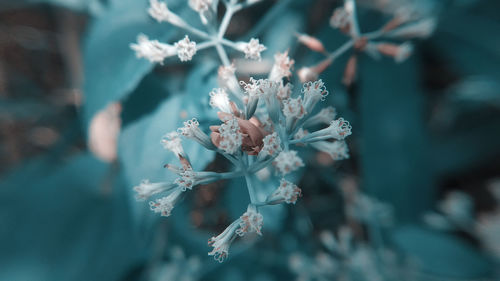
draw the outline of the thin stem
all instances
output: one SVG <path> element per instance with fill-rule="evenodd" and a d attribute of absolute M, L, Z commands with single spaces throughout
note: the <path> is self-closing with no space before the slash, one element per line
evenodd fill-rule
<path fill-rule="evenodd" d="M 359 26 L 357 20 L 357 12 L 355 0 L 350 0 L 346 3 L 351 6 L 349 8 L 352 10 L 347 12 L 350 12 L 350 21 L 352 28 L 352 35 L 354 38 L 358 38 L 360 35 L 360 31 Z"/>
<path fill-rule="evenodd" d="M 229 58 L 228 57 L 224 49 L 220 43 L 219 43 L 215 45 L 217 52 L 222 62 L 225 66 L 229 66 L 230 64 Z"/>
<path fill-rule="evenodd" d="M 233 156 L 223 151 L 223 150 L 218 149 L 215 151 L 222 155 L 227 159 L 234 165 L 238 167 L 239 165 L 239 163 L 237 159 Z"/>
<path fill-rule="evenodd" d="M 198 36 L 203 38 L 206 39 L 212 40 L 213 39 L 212 36 L 211 36 L 205 32 L 198 29 L 186 23 L 185 24 L 178 26 L 182 28 L 183 28 L 187 31 Z"/>
<path fill-rule="evenodd" d="M 252 183 L 251 175 L 247 173 L 245 173 L 245 178 L 247 186 L 247 187 L 249 194 L 251 203 L 255 205 L 257 203 L 256 192 Z"/>
<path fill-rule="evenodd" d="M 221 176 L 221 179 L 230 179 L 242 176 L 244 174 L 242 170 L 236 170 L 236 171 L 221 173 L 218 174 Z"/>
<path fill-rule="evenodd" d="M 216 45 L 218 43 L 215 41 L 206 41 L 196 45 L 196 47 L 197 51 L 205 49 Z"/>
<path fill-rule="evenodd" d="M 219 42 L 224 45 L 232 48 L 236 50 L 239 50 L 237 44 L 231 41 L 224 38 L 220 38 L 222 39 L 219 39 Z"/>
<path fill-rule="evenodd" d="M 349 40 L 336 50 L 333 52 L 329 54 L 328 58 L 333 60 L 335 59 L 350 49 L 354 44 L 354 40 Z"/>
<path fill-rule="evenodd" d="M 382 36 L 387 33 L 385 30 L 381 29 L 379 30 L 363 34 L 362 37 L 364 37 L 369 40 L 377 39 L 378 38 Z"/>
<path fill-rule="evenodd" d="M 216 36 L 220 39 L 222 39 L 229 25 L 231 19 L 235 11 L 234 12 L 234 7 L 230 5 L 226 6 L 226 11 L 223 18 L 220 26 L 219 27 L 218 36 Z"/>

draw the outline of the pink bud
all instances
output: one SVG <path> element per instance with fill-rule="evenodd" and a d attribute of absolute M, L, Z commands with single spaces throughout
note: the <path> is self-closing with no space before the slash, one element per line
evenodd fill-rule
<path fill-rule="evenodd" d="M 298 36 L 298 41 L 305 45 L 307 47 L 314 51 L 322 53 L 325 53 L 326 51 L 321 41 L 318 39 L 314 37 L 310 36 L 306 34 L 296 34 L 297 38 Z"/>

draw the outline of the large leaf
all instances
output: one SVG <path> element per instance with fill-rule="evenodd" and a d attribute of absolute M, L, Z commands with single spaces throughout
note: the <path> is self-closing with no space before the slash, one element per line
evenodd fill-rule
<path fill-rule="evenodd" d="M 188 118 L 197 117 L 201 121 L 205 118 L 192 110 L 198 101 L 186 97 L 182 95 L 173 95 L 160 105 L 155 112 L 131 124 L 124 129 L 119 141 L 119 156 L 129 183 L 131 193 L 133 185 L 139 184 L 142 179 L 148 179 L 152 181 L 174 181 L 175 175 L 163 168 L 164 164 L 171 163 L 178 165 L 178 161 L 173 153 L 164 149 L 160 143 L 162 136 L 167 133 L 173 131 L 182 126 L 182 122 Z M 213 160 L 214 153 L 206 149 L 194 141 L 188 140 L 183 142 L 184 151 L 190 158 L 195 170 L 203 170 L 208 163 Z M 157 214 L 151 214 L 148 204 L 142 203 L 133 203 L 136 209 L 139 220 L 147 220 L 153 217 L 158 217 Z"/>
<path fill-rule="evenodd" d="M 140 261 L 142 253 L 133 234 L 128 209 L 122 187 L 122 182 L 113 173 L 110 166 L 99 161 L 88 154 L 84 154 L 73 157 L 64 163 L 57 163 L 47 158 L 37 159 L 18 169 L 4 180 L 1 186 L 0 215 L 0 263 L 2 267 L 0 274 L 0 280 L 120 280 L 127 275 L 132 266 Z M 102 193 L 111 188 L 115 189 L 113 193 Z"/>
<path fill-rule="evenodd" d="M 139 33 L 143 33 L 152 38 L 167 41 L 174 34 L 175 28 L 167 24 L 159 24 L 149 17 L 147 13 L 147 1 L 137 1 L 129 5 L 117 4 L 101 15 L 90 24 L 83 49 L 84 63 L 84 83 L 83 88 L 85 97 L 84 112 L 84 121 L 87 125 L 95 113 L 104 108 L 111 102 L 122 100 L 135 89 L 144 76 L 153 69 L 153 64 L 146 60 L 136 58 L 135 54 L 129 47 L 130 43 L 136 42 L 136 38 Z"/>
<path fill-rule="evenodd" d="M 487 278 L 491 272 L 491 265 L 487 259 L 478 252 L 474 248 L 458 238 L 449 234 L 428 230 L 415 226 L 402 227 L 395 231 L 394 238 L 396 244 L 402 251 L 416 262 L 419 270 L 429 275 L 444 278 Z"/>

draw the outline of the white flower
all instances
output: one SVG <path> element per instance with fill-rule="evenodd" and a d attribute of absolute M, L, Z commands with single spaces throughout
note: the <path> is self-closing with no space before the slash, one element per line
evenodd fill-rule
<path fill-rule="evenodd" d="M 297 151 L 291 150 L 289 151 L 283 151 L 277 156 L 273 162 L 273 164 L 278 170 L 281 174 L 285 175 L 298 169 L 299 168 L 304 166 L 304 164 L 301 158 L 297 156 Z"/>
<path fill-rule="evenodd" d="M 236 70 L 234 64 L 230 64 L 232 65 L 224 66 L 220 66 L 218 70 L 218 82 L 221 87 L 224 88 L 228 89 L 231 93 L 235 95 L 239 98 L 242 99 L 243 97 L 241 88 L 239 86 L 238 81 L 235 74 Z"/>
<path fill-rule="evenodd" d="M 240 128 L 238 122 L 236 118 L 234 118 L 227 121 L 220 126 L 219 131 L 221 139 L 219 144 L 219 148 L 230 154 L 233 154 L 240 150 L 242 142 L 242 136 L 240 132 Z"/>
<path fill-rule="evenodd" d="M 277 133 L 273 131 L 273 133 L 268 135 L 263 138 L 263 147 L 259 153 L 258 157 L 261 159 L 265 158 L 267 156 L 273 156 L 279 152 L 281 151 L 281 142 L 279 137 Z"/>
<path fill-rule="evenodd" d="M 214 259 L 220 262 L 222 262 L 226 259 L 229 254 L 229 249 L 231 244 L 236 237 L 236 230 L 239 226 L 240 220 L 238 219 L 226 228 L 222 233 L 215 237 L 210 238 L 208 241 L 208 245 L 213 247 L 212 251 L 207 254 L 210 256 L 214 256 Z"/>
<path fill-rule="evenodd" d="M 249 83 L 245 83 L 244 81 L 240 81 L 240 83 L 243 87 L 245 91 L 246 94 L 251 97 L 258 97 L 266 95 L 272 95 L 277 93 L 280 86 L 280 83 L 275 82 L 268 79 L 259 79 L 257 80 L 252 77 L 249 79 Z"/>
<path fill-rule="evenodd" d="M 312 112 L 312 110 L 319 100 L 324 100 L 328 94 L 328 92 L 322 80 L 320 79 L 316 81 L 304 83 L 303 86 L 302 92 L 304 95 L 304 105 L 307 112 Z"/>
<path fill-rule="evenodd" d="M 240 43 L 239 45 L 239 49 L 245 53 L 245 58 L 250 59 L 257 60 L 261 60 L 261 52 L 267 49 L 266 48 L 265 46 L 259 43 L 259 39 L 252 38 L 248 43 Z"/>
<path fill-rule="evenodd" d="M 137 38 L 137 43 L 130 44 L 131 49 L 135 51 L 138 58 L 144 58 L 148 59 L 151 63 L 158 63 L 162 64 L 163 60 L 167 57 L 172 56 L 176 54 L 176 47 L 168 44 L 161 43 L 156 40 L 149 40 L 147 36 L 143 34 L 139 34 Z"/>
<path fill-rule="evenodd" d="M 243 236 L 246 233 L 256 232 L 258 235 L 262 235 L 261 230 L 263 223 L 263 216 L 259 213 L 254 205 L 249 205 L 246 212 L 240 217 L 240 228 L 236 230 L 236 232 L 239 236 Z"/>
<path fill-rule="evenodd" d="M 294 64 L 294 60 L 290 59 L 288 55 L 288 51 L 283 52 L 285 53 L 277 53 L 274 57 L 275 61 L 273 66 L 269 75 L 269 79 L 273 81 L 280 81 L 284 77 L 289 77 L 292 75 L 291 71 L 290 71 Z"/>
<path fill-rule="evenodd" d="M 212 0 L 189 0 L 189 5 L 193 10 L 197 12 L 202 13 L 208 10 L 212 4 Z"/>
<path fill-rule="evenodd" d="M 180 189 L 176 189 L 169 195 L 165 197 L 163 197 L 154 201 L 149 201 L 150 209 L 156 213 L 160 213 L 162 217 L 163 216 L 168 216 L 172 213 L 171 212 L 174 207 L 176 202 L 180 199 L 180 195 L 182 194 L 182 190 Z"/>
<path fill-rule="evenodd" d="M 186 35 L 183 39 L 174 44 L 174 45 L 177 50 L 177 54 L 180 60 L 183 61 L 190 61 L 192 58 L 196 53 L 196 43 L 189 40 L 189 37 Z"/>
<path fill-rule="evenodd" d="M 463 226 L 467 226 L 467 224 L 471 223 L 473 219 L 473 212 L 474 204 L 470 196 L 465 193 L 458 191 L 452 191 L 446 195 L 445 200 L 440 202 L 439 209 L 450 219 L 455 223 L 459 224 Z"/>
<path fill-rule="evenodd" d="M 349 150 L 347 145 L 345 141 L 336 141 L 332 142 L 324 141 L 321 141 L 313 143 L 310 145 L 319 150 L 327 153 L 331 156 L 333 160 L 341 160 L 348 159 L 349 157 Z"/>
<path fill-rule="evenodd" d="M 183 136 L 188 137 L 194 137 L 196 130 L 199 130 L 199 123 L 196 118 L 194 118 L 190 120 L 184 122 L 184 127 L 178 129 L 178 130 Z"/>
<path fill-rule="evenodd" d="M 299 97 L 294 99 L 292 98 L 283 101 L 283 113 L 287 119 L 290 117 L 295 117 L 293 118 L 301 119 L 306 113 L 306 112 L 303 105 L 302 98 L 303 97 Z"/>
<path fill-rule="evenodd" d="M 397 63 L 400 63 L 404 61 L 412 54 L 413 50 L 413 45 L 407 41 L 399 46 L 394 58 Z"/>
<path fill-rule="evenodd" d="M 301 195 L 301 189 L 297 185 L 281 178 L 279 187 L 270 195 L 267 197 L 266 202 L 270 204 L 279 204 L 284 202 L 289 203 L 295 204 L 297 200 Z"/>
<path fill-rule="evenodd" d="M 335 9 L 330 19 L 330 26 L 334 28 L 344 29 L 345 28 L 350 24 L 350 16 L 349 12 L 344 9 L 343 7 L 338 7 L 340 8 Z"/>
<path fill-rule="evenodd" d="M 171 13 L 168 9 L 167 4 L 164 2 L 160 2 L 157 0 L 150 0 L 150 8 L 149 6 L 148 11 L 149 15 L 159 22 L 166 21 L 168 21 L 169 17 Z"/>
<path fill-rule="evenodd" d="M 407 25 L 397 29 L 388 34 L 392 37 L 415 38 L 427 38 L 433 33 L 435 29 L 437 24 L 436 19 L 432 18 L 427 18 Z"/>
<path fill-rule="evenodd" d="M 192 188 L 196 183 L 196 176 L 195 172 L 191 169 L 186 169 L 179 174 L 180 177 L 175 180 L 174 183 L 178 185 L 184 193 L 187 189 L 192 190 Z"/>
<path fill-rule="evenodd" d="M 133 189 L 137 192 L 136 199 L 139 201 L 143 201 L 151 196 L 170 189 L 176 186 L 172 183 L 160 182 L 156 183 L 152 183 L 148 180 L 143 180 L 140 184 L 140 185 L 134 187 Z"/>
<path fill-rule="evenodd" d="M 181 142 L 181 139 L 176 131 L 168 133 L 162 138 L 161 142 L 165 149 L 167 149 L 173 152 L 174 154 L 183 156 L 184 154 L 185 156 Z"/>
<path fill-rule="evenodd" d="M 278 99 L 283 100 L 290 98 L 293 86 L 291 83 L 287 83 L 286 85 L 280 84 L 280 85 L 276 94 L 278 98 Z"/>
<path fill-rule="evenodd" d="M 294 140 L 300 140 L 306 136 L 307 135 L 307 131 L 302 128 L 299 128 L 297 132 L 294 136 Z"/>
<path fill-rule="evenodd" d="M 228 95 L 224 89 L 220 88 L 217 88 L 212 90 L 209 94 L 210 95 L 210 99 L 209 103 L 213 108 L 217 108 L 221 111 L 226 113 L 230 113 L 232 112 Z"/>
<path fill-rule="evenodd" d="M 339 118 L 339 119 L 331 121 L 330 125 L 326 128 L 318 131 L 313 132 L 304 137 L 304 142 L 315 142 L 330 139 L 343 140 L 352 133 L 352 128 L 348 121 L 344 120 L 343 118 Z"/>
<path fill-rule="evenodd" d="M 218 76 L 220 80 L 226 81 L 234 77 L 236 70 L 236 68 L 234 64 L 229 64 L 231 65 L 224 66 L 224 65 L 219 67 L 218 72 Z"/>
<path fill-rule="evenodd" d="M 177 130 L 179 134 L 187 138 L 193 139 L 202 145 L 206 148 L 210 150 L 214 150 L 216 148 L 211 141 L 210 137 L 202 131 L 199 127 L 199 123 L 196 118 L 192 119 L 184 122 L 184 127 L 182 127 Z"/>
<path fill-rule="evenodd" d="M 324 108 L 319 112 L 313 116 L 308 118 L 306 122 L 305 122 L 303 126 L 306 127 L 314 126 L 320 124 L 330 124 L 331 121 L 335 118 L 337 114 L 335 108 L 334 108 L 330 106 L 325 108 Z"/>
<path fill-rule="evenodd" d="M 327 129 L 331 137 L 338 140 L 342 140 L 346 138 L 347 136 L 351 135 L 352 131 L 351 133 L 352 128 L 348 121 L 344 120 L 343 118 L 339 118 L 339 119 L 331 121 L 330 125 Z"/>

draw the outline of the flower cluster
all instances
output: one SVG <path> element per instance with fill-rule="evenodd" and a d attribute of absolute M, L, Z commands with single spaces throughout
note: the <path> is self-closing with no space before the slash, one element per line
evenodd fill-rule
<path fill-rule="evenodd" d="M 273 69 L 267 79 L 251 79 L 239 83 L 232 65 L 223 66 L 219 71 L 220 88 L 215 89 L 209 93 L 210 105 L 217 110 L 220 123 L 210 127 L 210 135 L 201 129 L 196 119 L 187 120 L 177 131 L 166 134 L 162 141 L 163 146 L 175 154 L 181 165 L 179 167 L 170 163 L 165 166 L 179 177 L 171 183 L 152 183 L 145 181 L 135 189 L 138 193 L 138 198 L 143 200 L 153 195 L 163 193 L 167 196 L 150 202 L 151 210 L 164 216 L 170 215 L 175 205 L 184 193 L 198 185 L 210 183 L 220 180 L 241 177 L 245 178 L 250 200 L 247 211 L 227 227 L 221 234 L 210 239 L 208 244 L 214 248 L 209 254 L 219 261 L 223 261 L 228 255 L 230 246 L 236 237 L 251 233 L 261 235 L 264 217 L 259 211 L 259 207 L 284 203 L 295 204 L 302 193 L 301 189 L 287 177 L 305 165 L 305 161 L 300 156 L 297 150 L 292 149 L 293 145 L 310 146 L 331 155 L 336 160 L 348 158 L 348 150 L 345 140 L 351 133 L 351 127 L 347 121 L 342 118 L 335 119 L 336 113 L 332 107 L 323 108 L 313 115 L 319 103 L 327 97 L 328 93 L 322 80 L 305 83 L 298 92 L 293 93 L 291 84 L 284 80 L 291 75 L 292 61 L 286 53 L 276 54 Z M 221 173 L 202 171 L 195 171 L 182 146 L 181 138 L 187 138 L 195 141 L 207 149 L 215 151 L 227 159 L 234 166 L 230 171 Z M 274 169 L 281 182 L 274 191 L 267 194 L 257 183 L 258 179 L 255 174 L 265 169 Z"/>
<path fill-rule="evenodd" d="M 162 64 L 166 58 L 177 55 L 181 62 L 190 61 L 198 51 L 211 47 L 215 48 L 221 60 L 225 65 L 229 65 L 229 60 L 224 47 L 228 47 L 243 53 L 247 59 L 260 60 L 262 51 L 266 50 L 265 46 L 259 43 L 259 39 L 251 38 L 249 42 L 234 42 L 224 38 L 227 28 L 233 15 L 237 12 L 260 1 L 261 0 L 247 0 L 240 3 L 236 1 L 222 1 L 226 6 L 225 13 L 219 25 L 217 22 L 217 8 L 219 1 L 211 0 L 189 0 L 188 3 L 190 8 L 199 14 L 202 24 L 206 27 L 206 31 L 194 27 L 168 8 L 167 3 L 157 0 L 150 0 L 150 6 L 147 11 L 151 17 L 160 23 L 167 22 L 181 29 L 202 40 L 201 44 L 193 41 L 186 34 L 184 38 L 173 44 L 162 43 L 157 40 L 150 40 L 145 34 L 139 34 L 137 38 L 137 43 L 130 44 L 131 49 L 135 51 L 138 58 L 144 58 L 153 63 L 158 63 Z"/>
<path fill-rule="evenodd" d="M 436 26 L 436 22 L 435 18 L 420 15 L 408 7 L 395 11 L 392 19 L 376 31 L 365 33 L 361 33 L 356 15 L 356 4 L 354 0 L 345 0 L 344 5 L 335 9 L 330 19 L 330 26 L 340 31 L 350 37 L 350 39 L 333 52 L 327 52 L 321 41 L 311 36 L 304 34 L 298 34 L 298 40 L 310 49 L 325 55 L 325 59 L 314 65 L 301 68 L 298 73 L 302 82 L 316 80 L 320 74 L 340 56 L 348 51 L 352 49 L 353 51 L 345 67 L 343 81 L 344 84 L 349 85 L 355 81 L 357 70 L 357 57 L 360 52 L 364 52 L 375 59 L 379 59 L 383 56 L 391 57 L 398 63 L 405 61 L 413 51 L 413 45 L 408 41 L 398 44 L 382 40 L 392 39 L 403 40 L 418 38 L 426 38 L 432 34 Z"/>

